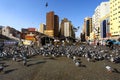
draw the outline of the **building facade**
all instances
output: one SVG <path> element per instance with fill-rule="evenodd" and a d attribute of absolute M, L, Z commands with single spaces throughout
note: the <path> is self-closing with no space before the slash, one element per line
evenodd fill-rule
<path fill-rule="evenodd" d="M 70 21 L 66 18 L 64 18 L 61 22 L 60 27 L 61 25 L 60 30 L 60 36 L 61 38 L 70 37 L 75 38 L 75 33 L 73 29 L 73 25 L 72 25 L 71 21 Z"/>
<path fill-rule="evenodd" d="M 84 20 L 84 31 L 86 40 L 89 40 L 90 36 L 90 34 L 92 31 L 92 18 L 88 17 L 87 16 Z"/>
<path fill-rule="evenodd" d="M 111 37 L 116 37 L 117 39 L 120 35 L 120 0 L 110 0 L 110 29 Z"/>
<path fill-rule="evenodd" d="M 64 25 L 64 36 L 67 37 L 72 37 L 72 27 L 70 22 L 65 22 Z"/>
<path fill-rule="evenodd" d="M 0 26 L 0 34 L 2 34 L 2 28 L 5 26 Z"/>
<path fill-rule="evenodd" d="M 21 36 L 21 32 L 9 26 L 6 26 L 2 28 L 2 35 L 3 35 L 15 40 L 20 40 Z"/>
<path fill-rule="evenodd" d="M 64 37 L 64 23 L 70 21 L 66 18 L 65 17 L 62 21 L 61 19 L 60 30 L 60 37 Z"/>
<path fill-rule="evenodd" d="M 101 23 L 100 32 L 101 30 L 100 37 L 101 39 L 108 38 L 110 37 L 110 33 L 109 35 L 110 31 L 110 25 L 108 25 L 110 19 L 108 18 L 104 19 Z"/>
<path fill-rule="evenodd" d="M 53 11 L 49 12 L 48 12 L 46 16 L 46 27 L 45 34 L 52 37 L 58 37 L 59 31 L 59 17 L 56 15 L 55 15 Z"/>
<path fill-rule="evenodd" d="M 42 34 L 46 33 L 44 32 L 46 29 L 46 25 L 41 23 L 40 26 L 40 31 L 39 29 L 40 33 L 44 33 Z"/>
<path fill-rule="evenodd" d="M 98 38 L 102 39 L 106 39 L 109 38 L 110 34 L 109 36 L 110 32 L 110 24 L 109 26 L 110 18 L 110 2 L 108 1 L 106 2 L 102 2 L 100 5 L 100 22 L 99 20 L 100 24 L 100 35 L 99 33 L 100 37 Z"/>
<path fill-rule="evenodd" d="M 97 6 L 92 17 L 93 31 L 95 31 L 91 33 L 95 33 L 92 35 L 94 35 L 94 39 L 99 39 L 107 37 L 108 31 L 109 33 L 108 28 L 109 28 L 108 25 L 109 17 L 110 9 L 110 5 L 109 1 L 105 1 L 107 2 L 102 2 L 101 4 Z M 107 32 L 104 31 L 108 30 L 107 31 Z"/>
<path fill-rule="evenodd" d="M 58 15 L 54 15 L 54 36 L 56 39 L 59 35 L 59 19 Z"/>

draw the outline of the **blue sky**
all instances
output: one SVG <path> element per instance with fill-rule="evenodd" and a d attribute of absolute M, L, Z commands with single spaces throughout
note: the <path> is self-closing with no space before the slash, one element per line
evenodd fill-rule
<path fill-rule="evenodd" d="M 109 0 L 0 0 L 0 25 L 7 26 L 7 25 L 12 27 L 20 31 L 22 29 L 20 28 L 25 28 L 34 27 L 39 29 L 39 24 L 42 23 L 46 23 L 46 12 L 53 11 L 59 16 L 59 20 L 61 21 L 61 19 L 66 18 L 73 22 L 72 23 L 75 27 L 80 26 L 80 28 L 76 34 L 78 37 L 79 35 L 83 24 L 84 18 L 89 16 L 91 17 L 94 13 L 95 8 L 102 2 L 107 1 Z M 48 2 L 48 6 L 46 9 L 45 4 L 47 2 Z"/>

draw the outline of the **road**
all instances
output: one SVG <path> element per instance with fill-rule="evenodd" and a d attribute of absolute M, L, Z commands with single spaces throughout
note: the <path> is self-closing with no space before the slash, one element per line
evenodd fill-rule
<path fill-rule="evenodd" d="M 111 63 L 111 62 L 103 60 L 104 61 L 93 62 L 89 62 L 84 58 L 82 57 L 80 58 L 83 66 L 79 67 L 75 66 L 75 65 L 72 59 L 71 59 L 64 57 L 53 58 L 49 57 L 45 57 L 38 55 L 40 56 L 35 56 L 29 59 L 28 60 L 28 66 L 23 66 L 22 62 L 15 62 L 11 60 L 4 60 L 0 61 L 5 63 L 5 66 L 4 73 L 0 73 L 0 80 L 120 80 L 120 72 L 116 73 L 111 73 L 106 71 L 104 63 L 105 64 L 109 65 L 115 68 L 119 71 L 120 71 L 120 64 Z"/>

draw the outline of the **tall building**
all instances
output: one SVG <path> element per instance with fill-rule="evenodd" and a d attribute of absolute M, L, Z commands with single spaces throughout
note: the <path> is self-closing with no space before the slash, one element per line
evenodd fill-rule
<path fill-rule="evenodd" d="M 72 27 L 70 22 L 65 22 L 64 25 L 64 36 L 67 37 L 72 37 Z"/>
<path fill-rule="evenodd" d="M 100 9 L 100 5 L 96 7 L 94 14 L 94 29 L 98 30 L 97 29 L 101 26 L 100 25 L 99 19 L 101 18 L 100 11 L 101 7 Z M 98 35 L 96 30 L 95 34 L 96 32 L 96 35 Z"/>
<path fill-rule="evenodd" d="M 40 30 L 39 31 L 44 34 L 44 32 L 46 29 L 46 25 L 41 23 L 40 26 Z"/>
<path fill-rule="evenodd" d="M 107 18 L 102 21 L 101 20 L 101 24 L 100 31 L 101 31 L 100 36 L 101 39 L 108 38 L 110 37 L 109 32 L 110 34 L 110 26 L 108 24 L 110 19 L 108 18 L 110 17 Z"/>
<path fill-rule="evenodd" d="M 116 37 L 116 39 L 119 35 L 120 37 L 120 0 L 110 0 L 110 29 L 111 37 Z"/>
<path fill-rule="evenodd" d="M 60 37 L 62 38 L 66 37 L 70 37 L 75 38 L 75 32 L 73 30 L 73 26 L 71 22 L 72 21 L 70 21 L 66 18 L 64 18 L 61 22 L 60 27 L 61 25 L 60 30 Z"/>
<path fill-rule="evenodd" d="M 46 27 L 47 25 L 46 30 L 53 30 L 54 28 L 54 12 L 52 11 L 50 12 L 48 12 L 46 16 Z"/>
<path fill-rule="evenodd" d="M 88 40 L 90 36 L 90 34 L 92 31 L 92 18 L 88 17 L 87 16 L 84 20 L 84 28 L 85 36 L 86 40 Z"/>
<path fill-rule="evenodd" d="M 69 21 L 67 20 L 69 19 L 65 18 L 61 21 L 60 28 L 60 37 L 64 37 L 64 23 Z"/>
<path fill-rule="evenodd" d="M 103 38 L 103 33 L 104 33 L 104 39 L 106 36 L 105 35 L 107 35 L 107 33 L 109 33 L 108 31 L 106 31 L 108 29 L 108 25 L 107 25 L 109 20 L 108 20 L 109 19 L 109 12 L 110 12 L 110 8 L 109 8 L 110 7 L 110 4 L 109 1 L 103 2 L 101 4 L 96 7 L 94 14 L 93 13 L 92 20 L 93 20 L 93 23 L 92 24 L 93 24 L 93 31 L 94 31 L 94 34 L 92 35 L 97 36 L 98 39 L 100 39 L 100 37 Z M 105 20 L 107 21 L 105 22 Z M 104 30 L 103 32 L 102 30 Z M 103 27 L 103 26 L 105 26 Z M 104 21 L 104 22 L 103 21 Z M 104 24 L 104 25 L 103 25 Z M 104 29 L 103 28 L 104 28 Z M 102 33 L 101 33 L 102 32 Z"/>
<path fill-rule="evenodd" d="M 59 35 L 59 19 L 58 15 L 54 15 L 54 37 L 58 37 Z"/>
<path fill-rule="evenodd" d="M 53 11 L 50 12 L 48 12 L 46 16 L 46 27 L 45 34 L 49 36 L 56 37 L 58 37 L 58 32 L 59 34 L 58 30 L 59 32 L 59 18 L 56 14 L 55 16 Z"/>
<path fill-rule="evenodd" d="M 110 32 L 109 28 L 110 29 L 109 21 L 110 19 L 110 14 L 109 16 L 110 10 L 110 5 L 109 1 L 105 2 L 102 2 L 100 5 L 100 39 L 107 38 L 109 37 Z"/>

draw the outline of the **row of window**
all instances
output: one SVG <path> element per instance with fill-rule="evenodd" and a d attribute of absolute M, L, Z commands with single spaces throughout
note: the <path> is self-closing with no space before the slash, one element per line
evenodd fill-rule
<path fill-rule="evenodd" d="M 118 20 L 116 19 L 120 18 L 120 15 L 118 18 L 116 17 L 110 20 L 112 21 L 113 20 Z"/>
<path fill-rule="evenodd" d="M 116 15 L 120 13 L 120 12 L 119 10 L 117 14 L 117 12 L 112 15 L 111 16 L 111 17 Z"/>
<path fill-rule="evenodd" d="M 115 31 L 117 32 L 112 32 L 112 34 L 115 34 L 120 33 L 120 31 Z"/>
<path fill-rule="evenodd" d="M 111 4 L 114 3 L 118 0 L 115 0 L 111 1 L 110 5 Z M 120 3 L 119 0 L 118 3 Z"/>
<path fill-rule="evenodd" d="M 114 6 L 109 8 L 111 9 L 115 7 L 116 7 L 114 10 L 114 11 L 117 10 L 116 4 L 114 5 L 112 5 Z M 120 6 L 118 6 L 118 8 L 119 10 Z"/>
<path fill-rule="evenodd" d="M 112 25 L 113 25 L 113 23 L 109 24 Z M 117 22 L 120 23 L 120 21 Z"/>

